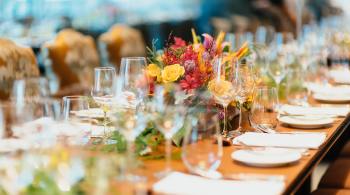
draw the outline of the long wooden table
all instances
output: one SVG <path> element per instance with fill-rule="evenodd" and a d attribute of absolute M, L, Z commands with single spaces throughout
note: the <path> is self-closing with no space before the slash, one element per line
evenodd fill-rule
<path fill-rule="evenodd" d="M 304 194 L 310 191 L 310 185 L 309 187 L 306 182 L 310 182 L 310 178 L 313 171 L 317 166 L 325 157 L 328 154 L 338 152 L 334 149 L 337 145 L 341 145 L 342 139 L 346 138 L 350 128 L 350 114 L 346 118 L 339 118 L 331 127 L 320 129 L 308 130 L 314 132 L 324 132 L 328 135 L 325 142 L 318 150 L 310 150 L 310 154 L 304 157 L 297 163 L 282 167 L 270 168 L 260 168 L 252 167 L 233 161 L 230 156 L 232 152 L 241 148 L 240 146 L 232 146 L 224 147 L 224 152 L 221 164 L 218 170 L 224 175 L 227 174 L 250 173 L 259 174 L 284 175 L 286 179 L 285 184 L 284 194 Z M 147 176 L 149 188 L 158 180 L 153 174 L 160 171 L 165 167 L 165 160 L 145 160 L 142 170 L 143 174 Z M 177 171 L 188 172 L 181 159 L 172 159 L 172 168 Z M 280 131 L 296 131 L 296 129 L 279 126 L 276 128 Z M 305 191 L 301 191 L 303 186 L 307 186 Z M 305 129 L 300 131 L 306 131 Z"/>

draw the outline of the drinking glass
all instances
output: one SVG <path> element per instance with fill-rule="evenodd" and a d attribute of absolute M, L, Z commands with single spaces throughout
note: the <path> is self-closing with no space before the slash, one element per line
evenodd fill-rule
<path fill-rule="evenodd" d="M 25 103 L 25 105 L 10 103 L 12 119 L 11 123 L 12 123 L 11 129 L 14 136 L 25 139 L 30 142 L 31 146 L 39 148 L 45 147 L 49 147 L 53 146 L 56 142 L 56 138 L 57 132 L 56 126 L 57 122 L 60 118 L 61 114 L 61 104 L 59 100 L 53 99 L 49 99 L 44 99 L 34 100 Z"/>
<path fill-rule="evenodd" d="M 293 69 L 289 71 L 287 78 L 287 92 L 286 96 L 288 101 L 288 103 L 296 105 L 304 106 L 308 106 L 308 91 L 304 83 L 304 77 L 301 71 L 302 70 L 295 69 Z"/>
<path fill-rule="evenodd" d="M 198 105 L 192 109 L 190 113 L 188 113 L 184 127 L 185 129 L 185 134 L 183 142 L 182 151 L 182 159 L 185 165 L 189 170 L 190 172 L 206 177 L 213 178 L 219 173 L 215 171 L 219 167 L 223 153 L 222 138 L 220 131 L 219 115 L 218 109 L 214 106 L 209 107 L 206 103 L 201 105 Z"/>
<path fill-rule="evenodd" d="M 278 52 L 275 51 L 270 53 L 268 61 L 269 61 L 268 66 L 268 72 L 273 78 L 275 82 L 277 87 L 277 91 L 279 92 L 279 90 L 281 82 L 287 74 L 287 58 L 286 53 Z"/>
<path fill-rule="evenodd" d="M 63 134 L 73 138 L 83 138 L 83 137 L 91 132 L 91 120 L 87 114 L 85 114 L 87 110 L 88 112 L 89 106 L 89 104 L 88 97 L 84 96 L 66 96 L 64 97 L 63 98 L 63 119 L 65 123 L 72 127 L 74 127 L 74 131 L 73 129 L 63 128 L 62 131 L 67 130 L 63 132 Z M 72 141 L 77 141 L 73 139 Z"/>
<path fill-rule="evenodd" d="M 147 63 L 145 57 L 125 57 L 127 58 L 122 58 L 121 62 L 121 66 L 119 75 L 120 75 L 122 83 L 122 92 L 121 96 L 126 106 L 132 107 L 136 109 L 144 100 L 147 97 L 149 90 L 148 80 L 147 79 L 145 70 Z"/>
<path fill-rule="evenodd" d="M 113 123 L 117 131 L 118 131 L 124 136 L 127 143 L 127 147 L 126 170 L 128 178 L 133 180 L 137 177 L 132 173 L 134 165 L 137 164 L 135 161 L 134 155 L 136 151 L 135 145 L 135 141 L 137 137 L 144 131 L 147 125 L 148 119 L 147 121 L 146 113 L 142 110 L 135 111 L 137 110 L 128 108 L 124 108 L 117 111 L 111 116 L 111 120 Z"/>
<path fill-rule="evenodd" d="M 236 96 L 235 96 L 240 105 L 240 112 L 239 127 L 235 130 L 230 132 L 231 136 L 236 136 L 242 134 L 242 117 L 244 106 L 244 104 L 248 103 L 253 100 L 252 99 L 255 87 L 255 82 L 254 73 L 253 73 L 251 68 L 250 68 L 245 60 L 240 61 L 242 62 L 238 63 L 237 64 L 236 72 L 235 73 L 236 77 L 233 81 L 235 87 L 236 86 L 237 91 Z"/>
<path fill-rule="evenodd" d="M 277 118 L 278 114 L 278 108 L 279 104 L 277 91 L 276 88 L 264 87 L 262 87 L 257 89 L 253 99 L 253 102 L 249 119 L 253 127 L 259 131 L 267 132 L 271 132 L 277 126 L 278 122 Z"/>
<path fill-rule="evenodd" d="M 48 81 L 46 78 L 42 77 L 32 77 L 34 78 L 30 78 L 18 80 L 14 81 L 13 87 L 12 89 L 11 100 L 17 103 L 18 104 L 22 104 L 33 99 L 36 99 L 48 97 L 50 94 L 50 92 L 49 88 Z"/>
<path fill-rule="evenodd" d="M 115 88 L 114 84 L 115 84 L 116 75 L 115 68 L 111 67 L 98 67 L 94 69 L 95 74 L 94 81 L 94 85 L 91 92 L 91 95 L 96 103 L 100 106 L 103 111 L 104 115 L 104 120 L 103 124 L 104 128 L 104 137 L 106 136 L 107 120 L 107 114 L 110 110 L 112 106 L 115 95 L 116 96 L 115 92 Z"/>
<path fill-rule="evenodd" d="M 152 118 L 158 130 L 163 133 L 165 138 L 166 160 L 166 165 L 165 170 L 156 174 L 160 177 L 167 175 L 171 170 L 171 150 L 172 138 L 183 126 L 184 121 L 186 113 L 186 109 L 183 103 L 184 99 L 180 97 L 184 97 L 181 92 L 182 92 L 178 85 L 174 84 L 168 85 L 159 85 L 155 87 L 155 94 L 153 98 L 154 109 Z"/>
<path fill-rule="evenodd" d="M 214 77 L 208 84 L 208 88 L 217 103 L 221 105 L 224 109 L 224 119 L 223 136 L 226 138 L 230 138 L 229 131 L 228 129 L 227 131 L 227 108 L 229 104 L 233 101 L 237 92 L 236 86 L 233 82 L 236 76 L 234 63 L 233 61 L 226 61 L 224 57 L 219 57 L 213 60 L 214 75 Z"/>

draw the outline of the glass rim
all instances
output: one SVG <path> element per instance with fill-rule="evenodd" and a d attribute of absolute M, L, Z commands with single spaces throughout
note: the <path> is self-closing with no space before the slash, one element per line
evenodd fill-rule
<path fill-rule="evenodd" d="M 42 76 L 38 77 L 30 77 L 18 79 L 15 80 L 14 83 L 17 82 L 21 82 L 32 81 L 47 82 L 48 82 L 47 78 Z"/>
<path fill-rule="evenodd" d="M 277 88 L 276 87 L 262 86 L 258 86 L 260 87 L 256 87 L 257 92 L 258 90 L 267 91 L 271 90 L 276 91 L 277 91 Z"/>
<path fill-rule="evenodd" d="M 68 100 L 88 100 L 88 96 L 80 95 L 72 95 L 68 96 L 64 96 L 62 99 L 63 101 Z"/>
<path fill-rule="evenodd" d="M 106 67 L 108 66 L 104 67 L 96 67 L 94 68 L 95 72 L 97 70 L 115 70 L 115 67 L 110 66 Z"/>
<path fill-rule="evenodd" d="M 133 56 L 135 57 L 131 56 L 129 57 L 123 57 L 122 56 L 121 61 L 126 60 L 138 60 L 143 59 L 141 60 L 146 60 L 146 57 L 138 56 Z"/>

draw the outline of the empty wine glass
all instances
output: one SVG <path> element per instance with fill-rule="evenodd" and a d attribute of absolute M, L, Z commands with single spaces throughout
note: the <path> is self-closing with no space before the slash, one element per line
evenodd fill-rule
<path fill-rule="evenodd" d="M 275 51 L 269 55 L 268 72 L 273 78 L 275 82 L 277 87 L 277 91 L 279 92 L 280 85 L 282 80 L 283 80 L 287 73 L 287 59 L 286 55 L 288 54 L 284 53 Z"/>
<path fill-rule="evenodd" d="M 11 97 L 12 98 L 10 99 L 18 104 L 23 104 L 27 101 L 29 101 L 35 99 L 44 98 L 49 96 L 50 92 L 48 82 L 46 78 L 42 77 L 33 77 L 35 78 L 30 78 L 18 80 L 15 81 L 13 85 Z"/>
<path fill-rule="evenodd" d="M 145 70 L 147 63 L 145 57 L 125 57 L 127 58 L 122 58 L 121 62 L 120 75 L 122 83 L 122 92 L 121 97 L 126 105 L 126 106 L 136 108 L 142 103 L 147 96 L 149 91 L 149 87 L 147 78 Z"/>
<path fill-rule="evenodd" d="M 278 115 L 278 105 L 279 107 L 278 95 L 276 89 L 277 88 L 263 87 L 262 87 L 257 89 L 253 99 L 253 102 L 249 119 L 253 127 L 259 131 L 266 132 L 273 132 L 278 123 L 277 117 Z"/>
<path fill-rule="evenodd" d="M 214 77 L 208 84 L 208 88 L 217 103 L 221 105 L 224 109 L 224 119 L 223 136 L 226 138 L 230 138 L 230 135 L 228 134 L 229 130 L 227 128 L 227 108 L 229 104 L 233 101 L 237 92 L 236 86 L 234 85 L 233 81 L 235 78 L 235 69 L 234 62 L 230 60 L 228 61 L 224 59 L 226 58 L 220 57 L 219 57 L 213 60 L 214 75 Z"/>
<path fill-rule="evenodd" d="M 308 91 L 304 83 L 304 77 L 301 71 L 302 70 L 295 69 L 293 69 L 289 71 L 287 78 L 287 93 L 286 98 L 287 96 L 288 103 L 296 105 L 304 106 L 308 106 Z"/>
<path fill-rule="evenodd" d="M 75 137 L 78 138 L 83 137 L 91 132 L 91 120 L 87 114 L 86 114 L 89 108 L 89 104 L 88 97 L 84 96 L 66 96 L 64 97 L 63 98 L 63 120 L 69 125 L 75 128 L 73 129 L 63 128 L 62 131 L 64 131 L 63 134 L 71 137 Z"/>
<path fill-rule="evenodd" d="M 192 109 L 186 118 L 185 127 L 185 134 L 183 142 L 182 151 L 182 159 L 185 165 L 191 173 L 197 174 L 205 177 L 214 178 L 220 174 L 215 170 L 219 167 L 223 153 L 222 138 L 220 134 L 219 118 L 218 109 L 214 106 L 202 105 L 198 105 Z"/>
<path fill-rule="evenodd" d="M 153 120 L 158 130 L 163 133 L 166 141 L 165 145 L 166 153 L 166 165 L 165 170 L 157 174 L 160 178 L 166 175 L 171 171 L 171 150 L 172 138 L 183 126 L 184 120 L 186 113 L 186 109 L 183 104 L 183 100 L 179 86 L 174 84 L 175 85 L 170 84 L 170 85 L 163 86 L 159 85 L 155 87 L 155 93 L 153 101 L 154 107 L 155 107 L 153 115 Z"/>
<path fill-rule="evenodd" d="M 244 59 L 239 63 L 237 63 L 237 66 L 235 74 L 235 79 L 233 80 L 234 86 L 236 86 L 237 93 L 236 94 L 236 99 L 239 103 L 240 107 L 240 112 L 239 127 L 235 130 L 231 132 L 232 136 L 236 136 L 242 134 L 243 130 L 242 125 L 243 113 L 243 109 L 249 109 L 244 107 L 246 106 L 244 105 L 251 104 L 254 91 L 255 87 L 255 81 L 254 74 L 252 70 L 248 65 L 245 59 Z"/>
<path fill-rule="evenodd" d="M 132 172 L 133 170 L 132 168 L 137 164 L 134 159 L 134 155 L 136 151 L 135 145 L 135 141 L 137 137 L 138 136 L 144 131 L 147 125 L 148 120 L 147 119 L 146 114 L 143 110 L 139 110 L 137 111 L 134 109 L 126 108 L 122 108 L 117 111 L 111 116 L 111 120 L 113 123 L 117 131 L 121 133 L 125 138 L 127 142 L 127 159 L 126 168 L 127 168 L 126 172 L 128 172 L 127 175 L 129 179 L 134 180 L 135 178 Z"/>
<path fill-rule="evenodd" d="M 100 106 L 104 114 L 104 120 L 103 124 L 104 128 L 104 137 L 106 137 L 107 118 L 107 114 L 111 109 L 115 96 L 116 96 L 115 91 L 115 85 L 114 87 L 116 77 L 115 68 L 111 67 L 99 67 L 95 69 L 94 85 L 91 92 L 91 95 L 96 103 Z"/>

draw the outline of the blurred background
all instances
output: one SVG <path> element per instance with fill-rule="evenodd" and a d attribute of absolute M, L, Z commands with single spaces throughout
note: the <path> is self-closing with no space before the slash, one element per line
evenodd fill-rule
<path fill-rule="evenodd" d="M 341 14 L 344 12 L 339 8 L 347 6 L 345 0 L 220 0 L 124 0 L 0 0 L 0 37 L 10 38 L 27 45 L 31 45 L 35 49 L 39 47 L 41 43 L 50 39 L 61 29 L 70 27 L 96 38 L 102 33 L 107 31 L 114 24 L 119 23 L 126 24 L 140 30 L 146 45 L 150 45 L 153 39 L 158 39 L 157 46 L 162 46 L 167 39 L 171 31 L 173 35 L 183 37 L 186 41 L 191 39 L 190 28 L 195 28 L 199 34 L 205 33 L 214 33 L 221 30 L 228 32 L 243 32 L 248 31 L 255 32 L 260 25 L 271 26 L 276 32 L 291 32 L 296 33 L 297 14 L 296 3 L 302 4 L 303 23 L 309 24 L 316 23 L 321 23 L 323 18 Z"/>

